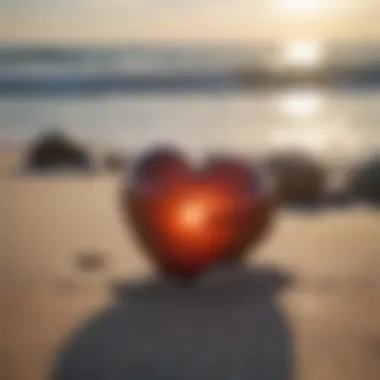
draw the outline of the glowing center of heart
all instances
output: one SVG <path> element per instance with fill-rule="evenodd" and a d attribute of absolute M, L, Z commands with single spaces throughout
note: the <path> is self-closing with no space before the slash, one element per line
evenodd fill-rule
<path fill-rule="evenodd" d="M 203 228 L 206 221 L 207 214 L 205 205 L 199 200 L 190 200 L 183 203 L 179 210 L 179 219 L 183 227 L 188 230 L 197 230 Z"/>

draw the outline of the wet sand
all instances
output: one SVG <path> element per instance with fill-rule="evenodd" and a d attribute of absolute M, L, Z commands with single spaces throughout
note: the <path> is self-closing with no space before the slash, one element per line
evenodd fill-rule
<path fill-rule="evenodd" d="M 114 282 L 147 276 L 151 270 L 128 230 L 122 225 L 117 202 L 119 186 L 117 178 L 105 175 L 89 178 L 72 177 L 58 178 L 33 178 L 11 177 L 3 170 L 12 160 L 1 165 L 0 194 L 1 203 L 0 224 L 0 378 L 10 380 L 42 380 L 47 378 L 58 351 L 75 328 L 83 321 L 112 300 Z M 295 346 L 295 378 L 301 380 L 379 380 L 380 374 L 380 213 L 362 208 L 310 213 L 280 211 L 272 233 L 263 246 L 249 255 L 250 265 L 274 265 L 294 273 L 295 282 L 279 299 L 290 322 Z M 85 271 L 77 266 L 78 255 L 84 252 L 93 252 L 105 257 L 104 267 Z"/>

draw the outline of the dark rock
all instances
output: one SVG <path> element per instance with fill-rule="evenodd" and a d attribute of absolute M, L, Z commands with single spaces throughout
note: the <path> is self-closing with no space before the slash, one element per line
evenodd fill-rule
<path fill-rule="evenodd" d="M 354 198 L 353 200 L 352 194 L 347 190 L 349 189 L 346 187 L 334 190 L 326 191 L 323 196 L 323 201 L 327 206 L 338 207 L 343 207 L 348 206 L 353 203 Z"/>
<path fill-rule="evenodd" d="M 322 196 L 326 181 L 327 174 L 324 168 L 316 161 L 307 155 L 301 152 L 283 152 L 273 155 L 265 160 L 265 165 L 273 176 L 274 181 L 277 194 L 280 202 L 286 204 L 294 204 L 296 205 L 314 203 L 320 201 Z"/>
<path fill-rule="evenodd" d="M 31 146 L 26 159 L 26 169 L 32 171 L 44 172 L 45 171 L 68 170 L 76 170 L 85 171 L 90 170 L 92 166 L 90 157 L 85 148 L 72 141 L 59 131 L 53 131 L 51 132 L 41 134 Z"/>
<path fill-rule="evenodd" d="M 375 205 L 380 206 L 380 155 L 377 155 L 359 164 L 353 171 L 349 181 L 350 185 L 350 190 L 354 197 L 361 200 L 371 203 Z"/>

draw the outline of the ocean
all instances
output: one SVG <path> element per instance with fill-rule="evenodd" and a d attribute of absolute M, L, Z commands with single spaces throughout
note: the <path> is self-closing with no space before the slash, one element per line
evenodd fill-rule
<path fill-rule="evenodd" d="M 1 46 L 0 51 L 0 142 L 26 142 L 45 130 L 60 129 L 91 144 L 105 145 L 132 152 L 155 143 L 173 143 L 192 151 L 221 150 L 247 154 L 260 154 L 272 149 L 302 148 L 328 159 L 339 159 L 380 151 L 380 46 L 366 47 L 359 56 L 353 48 L 332 49 L 335 55 L 328 61 L 338 75 L 325 75 L 328 80 L 313 80 L 294 83 L 290 80 L 277 83 L 268 72 L 271 62 L 271 49 L 265 46 L 251 47 L 117 47 L 75 47 Z M 242 79 L 247 72 L 255 80 L 248 86 Z M 257 78 L 266 75 L 270 82 L 257 84 Z"/>

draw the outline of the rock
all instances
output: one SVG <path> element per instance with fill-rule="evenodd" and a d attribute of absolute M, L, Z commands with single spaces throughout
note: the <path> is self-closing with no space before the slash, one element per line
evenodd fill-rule
<path fill-rule="evenodd" d="M 343 207 L 351 205 L 353 202 L 353 198 L 347 188 L 339 188 L 341 189 L 336 189 L 330 190 L 325 192 L 323 198 L 323 202 L 326 206 L 337 207 Z"/>
<path fill-rule="evenodd" d="M 300 152 L 283 152 L 272 156 L 265 160 L 265 164 L 272 174 L 274 180 L 275 186 L 280 202 L 286 204 L 305 204 L 314 203 L 320 200 L 323 193 L 326 180 L 326 172 L 320 164 L 305 154 Z"/>
<path fill-rule="evenodd" d="M 32 144 L 26 159 L 26 170 L 41 172 L 61 170 L 65 170 L 86 171 L 91 169 L 91 160 L 89 155 L 85 148 L 72 141 L 59 131 L 51 131 L 53 132 L 42 133 Z"/>
<path fill-rule="evenodd" d="M 355 198 L 380 206 L 380 155 L 377 155 L 359 164 L 353 171 L 349 181 L 350 185 L 350 190 Z"/>

